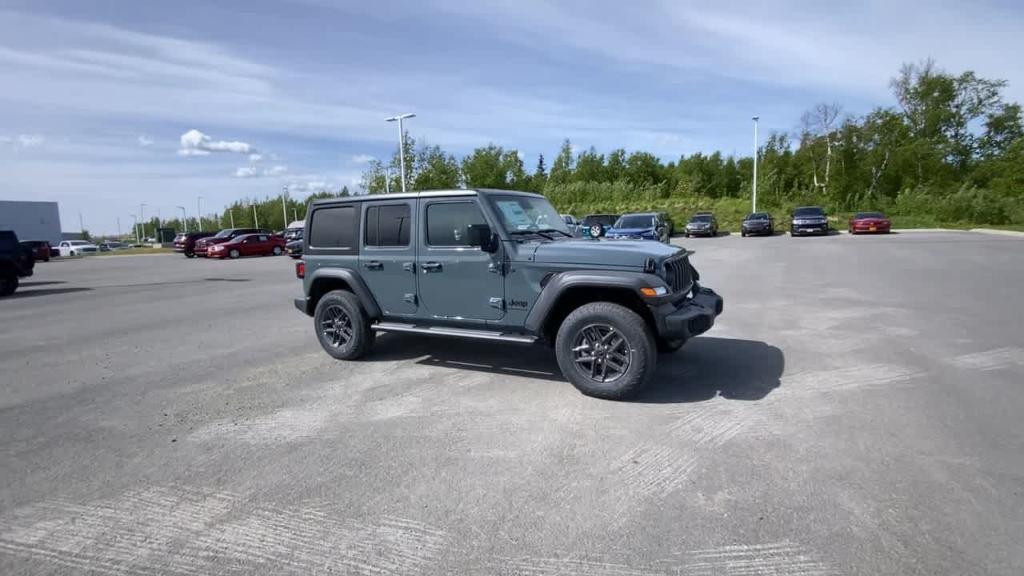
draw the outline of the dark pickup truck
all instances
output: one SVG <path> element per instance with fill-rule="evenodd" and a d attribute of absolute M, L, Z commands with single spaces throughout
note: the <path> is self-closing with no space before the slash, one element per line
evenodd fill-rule
<path fill-rule="evenodd" d="M 0 231 L 0 297 L 11 295 L 16 291 L 19 285 L 20 278 L 32 276 L 35 262 L 31 248 L 21 245 L 15 232 L 11 231 Z"/>

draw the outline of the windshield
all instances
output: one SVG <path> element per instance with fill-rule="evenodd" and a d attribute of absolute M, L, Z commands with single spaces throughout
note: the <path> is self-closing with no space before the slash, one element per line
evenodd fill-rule
<path fill-rule="evenodd" d="M 618 220 L 619 216 L 617 215 L 589 215 L 584 218 L 583 225 L 587 227 L 597 224 L 604 226 L 612 226 Z"/>
<path fill-rule="evenodd" d="M 572 236 L 561 217 L 547 199 L 532 196 L 506 195 L 488 196 L 491 203 L 501 220 L 501 224 L 507 232 L 531 232 L 551 230 L 562 232 L 568 236 Z"/>
<path fill-rule="evenodd" d="M 824 210 L 819 207 L 805 207 L 801 208 L 797 208 L 794 212 L 795 217 L 821 216 L 825 216 Z"/>
<path fill-rule="evenodd" d="M 88 245 L 89 243 L 85 241 L 72 241 L 68 244 L 75 246 Z"/>
<path fill-rule="evenodd" d="M 232 235 L 233 229 L 225 229 L 218 232 L 218 233 L 213 236 L 213 238 L 228 238 Z"/>
<path fill-rule="evenodd" d="M 769 218 L 768 213 L 754 213 L 747 216 L 746 220 L 750 221 L 755 220 L 768 220 Z"/>
<path fill-rule="evenodd" d="M 690 222 L 711 222 L 712 218 L 710 215 L 698 215 L 691 218 Z"/>
<path fill-rule="evenodd" d="M 654 226 L 654 217 L 651 215 L 627 215 L 621 217 L 614 225 L 615 228 L 649 228 Z"/>
<path fill-rule="evenodd" d="M 880 212 L 861 212 L 855 214 L 855 219 L 867 219 L 871 218 L 878 219 L 884 218 L 884 215 Z"/>

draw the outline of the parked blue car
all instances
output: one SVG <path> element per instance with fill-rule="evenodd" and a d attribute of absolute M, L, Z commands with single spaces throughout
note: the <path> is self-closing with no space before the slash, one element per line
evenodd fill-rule
<path fill-rule="evenodd" d="M 671 233 L 670 224 L 658 213 L 635 213 L 621 216 L 606 232 L 606 237 L 610 239 L 636 239 L 653 240 L 668 244 Z"/>

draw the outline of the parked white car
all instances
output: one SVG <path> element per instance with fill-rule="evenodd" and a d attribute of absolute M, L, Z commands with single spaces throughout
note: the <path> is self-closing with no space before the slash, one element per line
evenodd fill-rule
<path fill-rule="evenodd" d="M 99 247 L 87 241 L 74 240 L 69 241 L 61 241 L 58 247 L 60 256 L 64 257 L 91 254 L 99 253 Z"/>

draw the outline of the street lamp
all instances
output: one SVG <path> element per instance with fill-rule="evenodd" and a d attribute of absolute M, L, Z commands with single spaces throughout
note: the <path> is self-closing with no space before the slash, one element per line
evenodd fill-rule
<path fill-rule="evenodd" d="M 283 222 L 282 229 L 288 229 L 287 212 L 287 205 L 286 201 L 288 193 L 288 186 L 286 185 L 283 187 L 282 200 Z"/>
<path fill-rule="evenodd" d="M 415 117 L 415 114 L 411 113 L 408 113 L 386 118 L 387 123 L 397 121 L 399 128 L 400 164 L 402 191 L 406 192 L 405 176 L 404 153 L 404 135 L 403 120 Z"/>
<path fill-rule="evenodd" d="M 182 214 L 182 220 L 184 228 L 184 232 L 188 233 L 186 211 L 184 206 L 177 206 L 177 208 L 181 210 Z"/>
<path fill-rule="evenodd" d="M 146 205 L 145 203 L 140 203 L 140 216 L 139 218 L 142 229 L 142 236 L 144 240 L 146 236 L 145 228 L 144 209 Z"/>
<path fill-rule="evenodd" d="M 758 152 L 758 124 L 759 116 L 753 116 L 752 119 L 754 123 L 754 139 L 753 162 L 753 173 L 752 196 L 752 212 L 757 212 L 757 174 Z"/>
<path fill-rule="evenodd" d="M 141 237 L 139 233 L 138 222 L 138 217 L 134 215 L 130 215 L 133 220 L 133 228 L 135 232 L 137 244 L 141 244 Z"/>
<path fill-rule="evenodd" d="M 197 196 L 197 217 L 199 229 L 200 232 L 203 231 L 202 224 L 201 199 L 202 201 L 203 197 L 201 196 Z"/>

